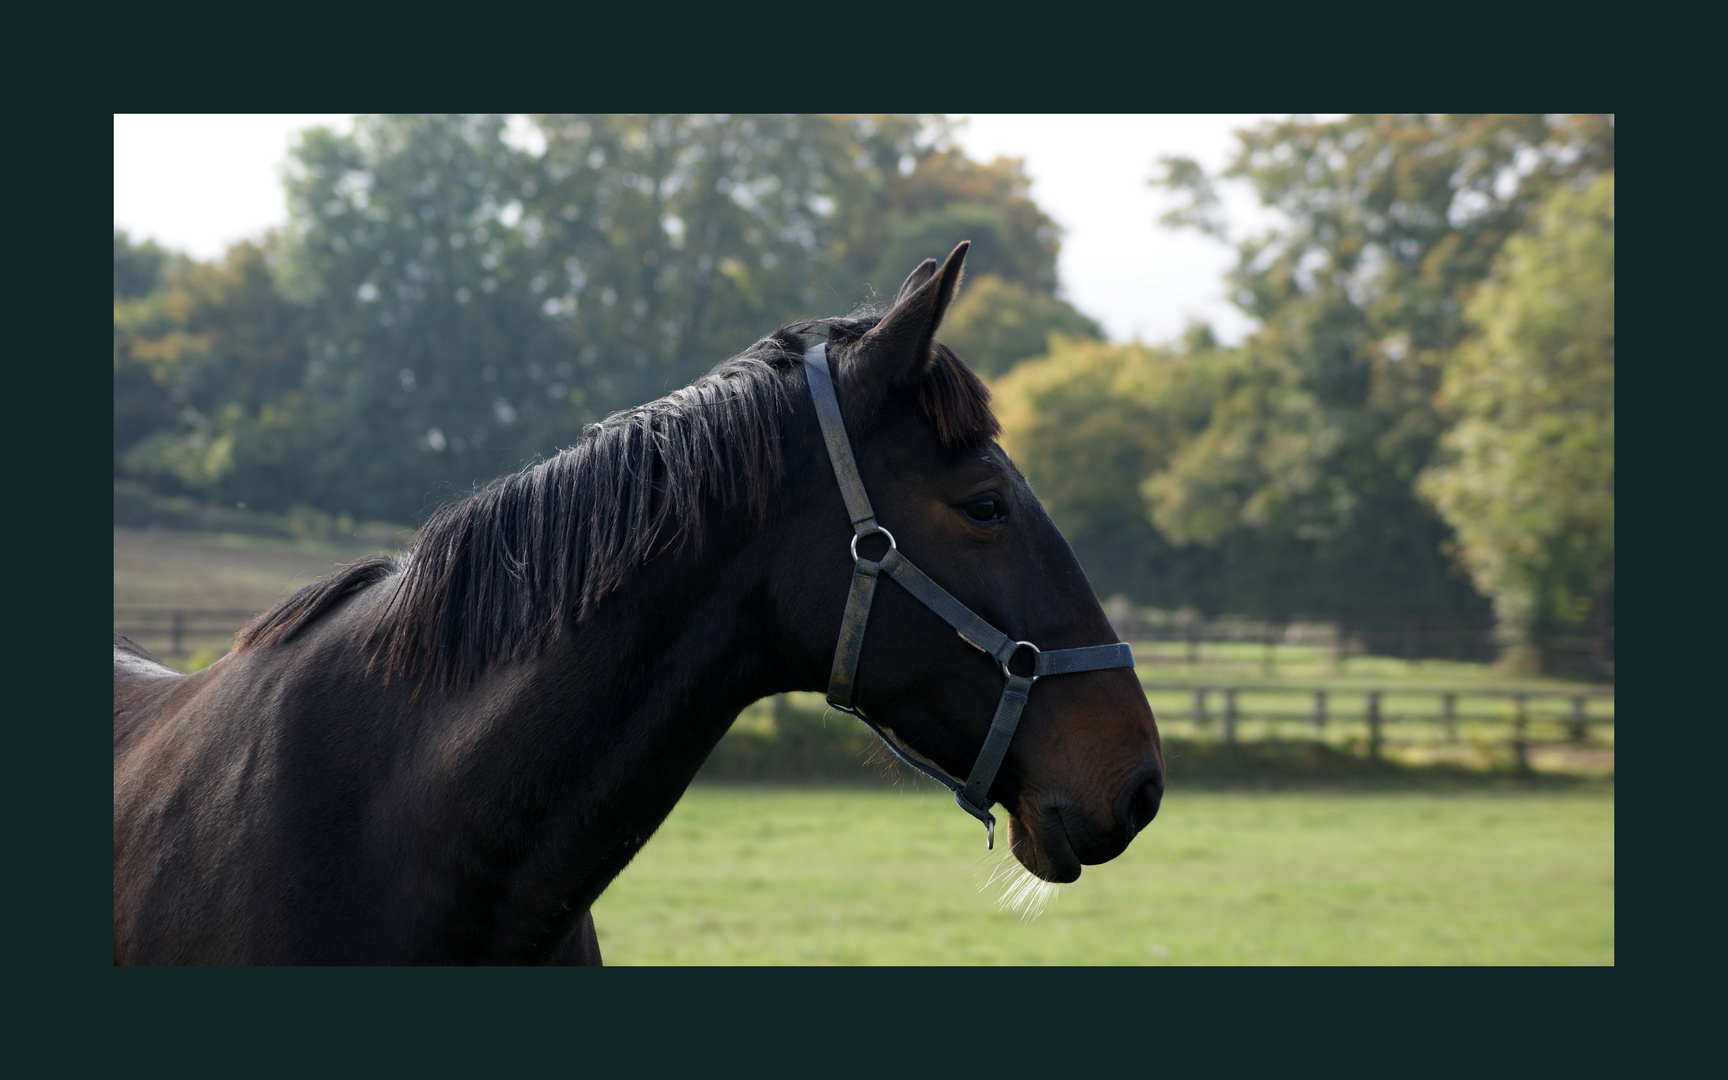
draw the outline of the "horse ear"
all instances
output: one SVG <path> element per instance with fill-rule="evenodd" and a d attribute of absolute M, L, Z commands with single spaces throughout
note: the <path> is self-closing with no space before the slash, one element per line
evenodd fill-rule
<path fill-rule="evenodd" d="M 893 389 L 925 375 L 935 361 L 934 336 L 957 291 L 970 241 L 962 241 L 938 268 L 934 260 L 926 260 L 908 276 L 890 310 L 873 329 L 860 338 L 844 375 L 851 398 L 865 408 L 875 408 Z"/>
<path fill-rule="evenodd" d="M 934 259 L 926 259 L 911 272 L 898 291 L 893 306 L 897 306 L 920 287 L 927 283 L 937 272 L 937 265 Z"/>

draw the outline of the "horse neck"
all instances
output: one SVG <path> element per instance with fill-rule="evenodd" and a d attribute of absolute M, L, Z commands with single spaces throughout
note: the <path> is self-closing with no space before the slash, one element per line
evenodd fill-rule
<path fill-rule="evenodd" d="M 491 959 L 520 958 L 555 947 L 563 920 L 580 916 L 661 824 L 742 707 L 795 681 L 768 641 L 764 585 L 776 562 L 765 526 L 739 511 L 717 514 L 699 550 L 671 551 L 652 560 L 531 661 L 501 667 L 449 702 L 425 732 L 427 746 L 464 747 L 459 761 L 444 760 L 447 791 L 432 797 L 443 809 L 487 805 L 479 825 L 427 813 L 424 827 L 427 849 L 458 875 L 479 861 L 497 866 L 504 900 L 491 908 L 497 931 Z M 475 890 L 457 884 L 446 896 L 451 903 Z M 468 840 L 451 849 L 457 834 Z"/>

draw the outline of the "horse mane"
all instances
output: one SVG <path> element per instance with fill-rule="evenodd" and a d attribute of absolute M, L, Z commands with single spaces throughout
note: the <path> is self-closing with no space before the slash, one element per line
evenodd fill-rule
<path fill-rule="evenodd" d="M 366 642 L 373 666 L 385 677 L 452 690 L 470 684 L 498 661 L 529 658 L 581 619 L 655 553 L 687 546 L 699 553 L 709 504 L 739 505 L 762 518 L 782 479 L 781 426 L 795 384 L 782 376 L 802 360 L 804 334 L 823 328 L 837 344 L 854 340 L 880 319 L 873 311 L 784 327 L 681 390 L 588 426 L 580 443 L 440 509 L 424 524 L 405 559 L 377 555 L 344 568 L 330 579 L 301 589 L 247 625 L 236 638 L 236 652 L 287 641 L 344 599 L 394 575 L 397 581 Z M 958 356 L 938 344 L 934 366 L 919 386 L 919 402 L 945 446 L 958 446 L 994 438 L 1001 428 L 989 408 L 989 390 Z"/>
<path fill-rule="evenodd" d="M 363 590 L 395 573 L 399 568 L 398 559 L 387 555 L 374 555 L 345 566 L 330 578 L 302 587 L 244 626 L 236 636 L 235 651 L 240 652 L 291 639 L 309 624 L 323 616 L 349 596 Z"/>

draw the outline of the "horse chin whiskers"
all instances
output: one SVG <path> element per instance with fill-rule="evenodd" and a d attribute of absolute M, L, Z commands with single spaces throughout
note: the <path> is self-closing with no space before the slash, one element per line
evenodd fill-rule
<path fill-rule="evenodd" d="M 1012 911 L 1018 914 L 1022 923 L 1029 923 L 1045 911 L 1056 899 L 1060 888 L 1057 884 L 1045 881 L 1033 874 L 1008 851 L 999 858 L 977 890 L 983 892 L 1000 881 L 1001 891 L 996 902 L 997 910 Z"/>

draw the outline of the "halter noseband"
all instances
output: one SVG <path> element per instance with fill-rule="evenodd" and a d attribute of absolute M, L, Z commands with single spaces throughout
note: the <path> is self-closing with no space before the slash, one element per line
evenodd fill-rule
<path fill-rule="evenodd" d="M 1131 649 L 1126 643 L 1043 651 L 1030 642 L 1013 640 L 962 604 L 900 554 L 892 533 L 877 523 L 854 458 L 826 360 L 826 345 L 820 342 L 804 353 L 808 382 L 827 449 L 854 532 L 850 547 L 856 565 L 844 612 L 827 694 L 827 704 L 857 717 L 873 731 L 901 761 L 950 788 L 958 805 L 986 825 L 987 848 L 993 848 L 994 820 L 988 792 L 1004 758 L 1035 680 L 1046 676 L 1135 666 Z M 852 704 L 857 666 L 878 576 L 884 573 L 953 628 L 965 642 L 996 659 L 1007 681 L 985 741 L 966 781 L 962 784 L 934 765 L 918 760 Z M 858 555 L 858 540 L 878 533 L 887 539 L 890 549 L 875 562 Z M 1023 650 L 1030 650 L 1033 659 L 1031 675 L 1015 675 L 1009 662 Z"/>

